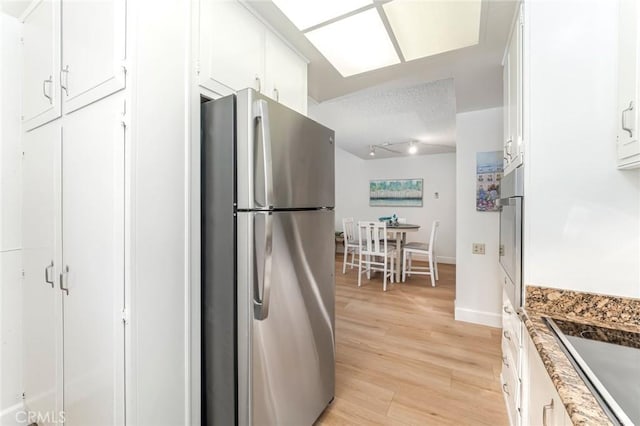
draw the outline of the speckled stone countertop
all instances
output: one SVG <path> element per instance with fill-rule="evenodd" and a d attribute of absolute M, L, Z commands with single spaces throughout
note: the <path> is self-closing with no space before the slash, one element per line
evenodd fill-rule
<path fill-rule="evenodd" d="M 640 299 L 633 299 L 531 286 L 526 286 L 525 311 L 522 316 L 527 330 L 533 341 L 567 411 L 574 425 L 611 425 L 612 423 L 590 390 L 581 378 L 560 347 L 553 334 L 542 320 L 544 316 L 615 329 L 640 333 Z"/>

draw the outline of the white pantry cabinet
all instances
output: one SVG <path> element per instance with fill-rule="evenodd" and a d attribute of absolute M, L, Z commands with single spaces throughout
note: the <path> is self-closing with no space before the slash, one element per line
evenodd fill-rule
<path fill-rule="evenodd" d="M 125 0 L 76 1 L 72 0 L 34 0 L 22 16 L 23 28 L 23 129 L 27 131 L 80 108 L 125 88 L 126 64 L 126 4 Z"/>
<path fill-rule="evenodd" d="M 523 12 L 523 5 L 520 4 L 507 46 L 503 63 L 504 130 L 504 169 L 505 173 L 522 164 L 523 160 L 523 149 L 524 145 L 523 138 L 523 48 L 523 27 L 524 23 Z"/>
<path fill-rule="evenodd" d="M 638 111 L 639 89 L 638 78 L 640 74 L 640 68 L 639 64 L 640 56 L 638 52 L 640 48 L 639 32 L 640 22 L 640 7 L 637 0 L 619 0 L 619 38 L 618 61 L 618 101 L 616 114 L 617 132 L 617 160 L 619 169 L 635 168 L 640 167 L 640 141 L 638 137 Z"/>
<path fill-rule="evenodd" d="M 527 372 L 525 381 L 526 387 L 526 411 L 524 425 L 531 426 L 570 426 L 573 424 L 570 419 L 566 410 L 551 380 L 536 348 L 530 336 L 527 334 L 526 344 L 527 360 Z"/>
<path fill-rule="evenodd" d="M 124 155 L 125 128 L 121 124 L 124 98 L 117 96 L 93 104 L 61 119 L 24 134 L 23 203 L 24 266 L 25 274 L 24 296 L 25 402 L 29 409 L 45 412 L 65 411 L 65 425 L 124 424 L 125 391 L 124 306 Z"/>
<path fill-rule="evenodd" d="M 24 130 L 29 130 L 55 119 L 61 115 L 60 88 L 59 84 L 60 64 L 60 0 L 36 0 L 30 4 L 21 18 L 22 25 L 22 54 L 23 58 L 22 69 L 22 120 Z"/>
<path fill-rule="evenodd" d="M 200 86 L 219 95 L 227 95 L 239 90 L 250 87 L 303 114 L 307 114 L 307 61 L 302 58 L 255 16 L 244 5 L 237 1 L 200 0 L 199 42 L 197 66 L 198 82 Z"/>
<path fill-rule="evenodd" d="M 64 113 L 69 113 L 124 88 L 126 69 L 125 63 L 126 7 L 125 0 L 98 0 L 92 1 L 62 0 L 62 55 L 60 75 Z"/>
<path fill-rule="evenodd" d="M 56 274 L 60 264 L 59 250 L 56 246 L 59 230 L 59 191 L 61 126 L 58 120 L 23 134 L 23 156 L 22 202 L 22 254 L 23 286 L 22 303 L 24 386 L 25 407 L 30 411 L 45 413 L 59 413 L 62 409 L 62 295 L 59 289 Z"/>
<path fill-rule="evenodd" d="M 58 278 L 64 297 L 64 393 L 64 403 L 67 425 L 96 424 L 98 418 L 101 424 L 124 424 L 124 294 L 124 152 L 125 130 L 118 120 L 122 113 L 122 98 L 113 97 L 91 105 L 64 119 L 62 131 L 61 173 L 62 189 L 62 269 Z"/>

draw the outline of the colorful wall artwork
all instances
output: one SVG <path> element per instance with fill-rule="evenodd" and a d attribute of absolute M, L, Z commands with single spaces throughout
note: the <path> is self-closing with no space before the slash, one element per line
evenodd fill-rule
<path fill-rule="evenodd" d="M 492 152 L 478 152 L 476 155 L 476 210 L 486 212 L 499 211 L 499 207 L 497 204 L 500 192 L 500 184 L 503 174 L 503 151 L 494 151 Z"/>
<path fill-rule="evenodd" d="M 386 180 L 372 180 L 369 185 L 370 199 L 370 206 L 390 206 L 413 207 L 422 207 L 423 203 L 423 179 L 390 179 Z"/>

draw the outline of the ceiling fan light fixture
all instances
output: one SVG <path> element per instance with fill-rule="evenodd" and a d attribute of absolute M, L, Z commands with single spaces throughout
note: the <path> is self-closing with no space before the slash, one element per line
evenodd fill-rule
<path fill-rule="evenodd" d="M 375 147 L 372 145 L 370 145 L 369 157 L 370 156 L 375 156 Z"/>

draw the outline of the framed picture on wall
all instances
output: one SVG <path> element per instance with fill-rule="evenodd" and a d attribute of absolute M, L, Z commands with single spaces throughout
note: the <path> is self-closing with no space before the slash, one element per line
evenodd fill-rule
<path fill-rule="evenodd" d="M 422 207 L 423 203 L 423 179 L 386 179 L 384 180 L 371 180 L 369 184 L 369 206 L 375 206 L 415 207 Z"/>
<path fill-rule="evenodd" d="M 497 203 L 500 191 L 500 184 L 503 174 L 503 151 L 494 151 L 490 152 L 478 152 L 476 155 L 476 211 L 490 212 L 499 211 L 499 207 Z"/>

